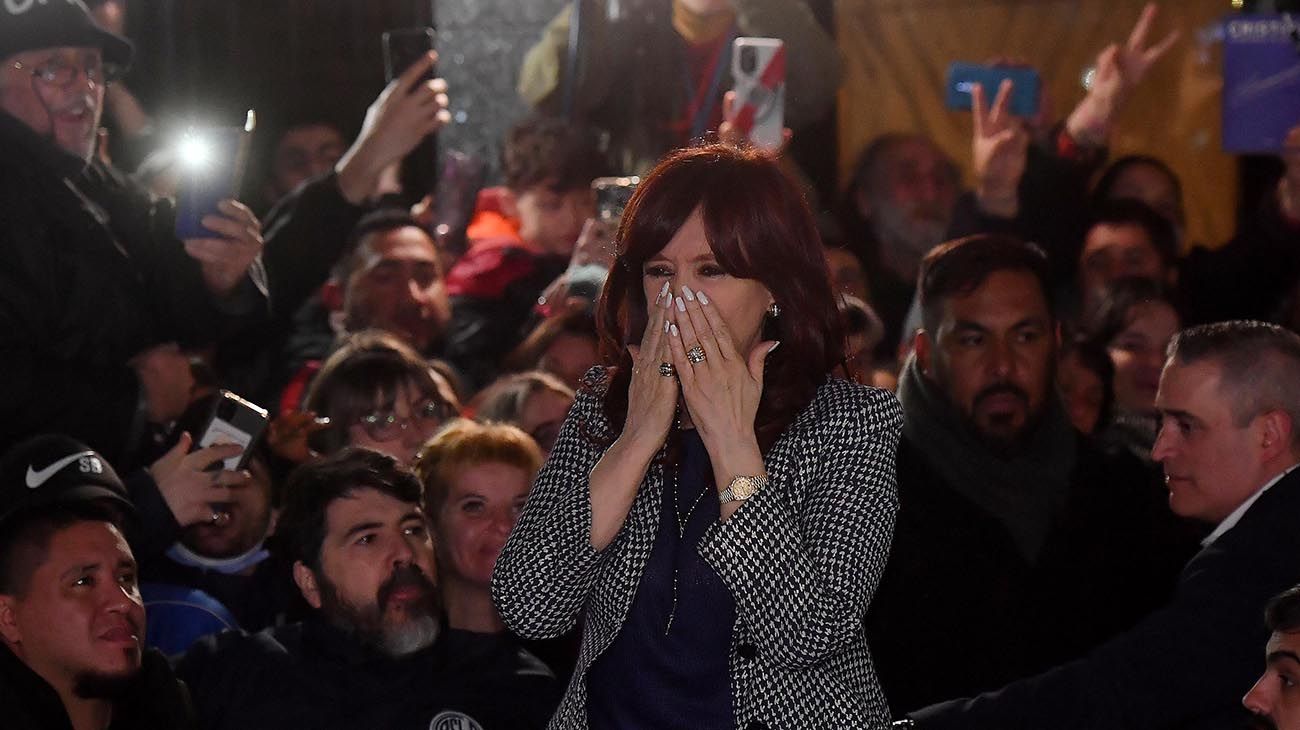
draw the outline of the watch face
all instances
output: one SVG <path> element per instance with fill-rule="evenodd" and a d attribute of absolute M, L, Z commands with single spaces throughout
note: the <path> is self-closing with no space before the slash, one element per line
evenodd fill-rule
<path fill-rule="evenodd" d="M 734 497 L 738 499 L 746 499 L 753 495 L 755 491 L 755 486 L 753 480 L 747 477 L 739 477 L 733 481 L 731 487 Z"/>

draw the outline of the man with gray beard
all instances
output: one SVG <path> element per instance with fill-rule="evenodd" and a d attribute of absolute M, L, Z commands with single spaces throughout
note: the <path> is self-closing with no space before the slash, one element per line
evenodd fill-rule
<path fill-rule="evenodd" d="M 293 580 L 314 614 L 303 623 L 273 628 L 254 635 L 234 631 L 202 640 L 179 662 L 178 673 L 190 686 L 203 728 L 397 728 L 526 729 L 543 727 L 560 697 L 554 676 L 507 637 L 443 630 L 435 583 L 434 551 L 419 480 L 390 457 L 364 449 L 348 449 L 298 469 L 289 481 L 275 540 L 293 562 Z"/>
<path fill-rule="evenodd" d="M 861 261 L 868 277 L 870 302 L 885 324 L 885 334 L 876 356 L 893 360 L 903 334 L 901 328 L 912 302 L 920 262 L 927 252 L 945 240 L 961 189 L 959 167 L 927 137 L 909 133 L 888 133 L 875 138 L 861 154 L 843 203 L 841 218 L 849 247 Z"/>

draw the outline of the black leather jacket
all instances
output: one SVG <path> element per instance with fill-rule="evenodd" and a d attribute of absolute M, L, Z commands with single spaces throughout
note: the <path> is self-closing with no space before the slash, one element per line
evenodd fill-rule
<path fill-rule="evenodd" d="M 88 165 L 59 149 L 8 114 L 0 113 L 0 370 L 0 449 L 36 432 L 62 432 L 87 442 L 124 472 L 135 466 L 142 425 L 137 378 L 127 361 L 150 346 L 175 341 L 188 348 L 201 348 L 229 335 L 265 312 L 265 289 L 252 283 L 261 270 L 257 265 L 234 300 L 217 305 L 204 286 L 199 265 L 172 234 L 174 212 L 169 202 L 155 200 L 98 161 Z"/>

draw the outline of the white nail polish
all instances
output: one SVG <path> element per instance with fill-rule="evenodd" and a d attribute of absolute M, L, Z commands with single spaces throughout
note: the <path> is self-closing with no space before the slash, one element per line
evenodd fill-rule
<path fill-rule="evenodd" d="M 697 292 L 699 300 L 703 305 L 707 305 L 710 303 L 708 297 L 703 291 Z"/>
<path fill-rule="evenodd" d="M 657 298 L 662 298 L 668 293 L 671 282 L 665 281 L 661 289 Z"/>
<path fill-rule="evenodd" d="M 678 328 L 675 324 L 671 324 L 670 328 L 672 337 L 679 337 L 679 332 Z"/>
<path fill-rule="evenodd" d="M 667 309 L 671 309 L 673 305 L 674 297 L 669 293 L 664 300 L 664 304 L 663 306 Z"/>
<path fill-rule="evenodd" d="M 691 289 L 687 286 L 683 286 L 682 290 L 686 300 L 689 301 L 695 301 L 695 296 Z"/>
<path fill-rule="evenodd" d="M 676 306 L 679 312 L 686 312 L 684 301 L 681 297 L 676 297 L 675 302 L 676 302 Z"/>
<path fill-rule="evenodd" d="M 664 326 L 664 333 L 668 333 L 669 332 L 669 328 L 671 323 L 667 321 L 665 321 Z"/>

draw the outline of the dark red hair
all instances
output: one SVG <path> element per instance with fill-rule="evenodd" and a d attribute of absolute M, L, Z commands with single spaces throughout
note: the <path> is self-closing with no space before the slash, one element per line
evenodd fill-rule
<path fill-rule="evenodd" d="M 672 152 L 645 178 L 627 206 L 617 237 L 618 255 L 602 294 L 597 314 L 603 361 L 616 367 L 603 404 L 615 434 L 620 431 L 626 415 L 631 363 L 628 345 L 641 343 L 648 316 L 643 284 L 643 265 L 666 246 L 696 208 L 701 208 L 706 238 L 720 266 L 731 276 L 757 280 L 769 290 L 780 309 L 780 317 L 764 319 L 762 338 L 782 342 L 766 362 L 763 394 L 754 425 L 761 450 L 766 451 L 810 401 L 831 370 L 844 361 L 844 338 L 819 236 L 811 212 L 798 186 L 766 152 L 714 144 Z"/>

